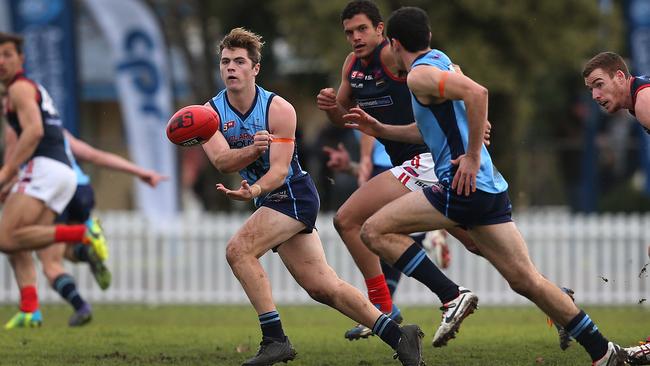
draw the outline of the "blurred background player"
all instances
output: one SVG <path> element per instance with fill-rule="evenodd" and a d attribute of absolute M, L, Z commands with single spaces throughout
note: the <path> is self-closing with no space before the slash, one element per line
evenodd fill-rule
<path fill-rule="evenodd" d="M 421 330 L 415 325 L 401 327 L 371 304 L 356 288 L 341 280 L 327 263 L 319 237 L 314 228 L 319 206 L 319 197 L 311 178 L 300 166 L 295 143 L 296 115 L 293 106 L 284 99 L 257 86 L 255 82 L 260 66 L 261 37 L 242 28 L 234 28 L 220 43 L 220 72 L 226 88 L 206 103 L 219 114 L 221 122 L 219 131 L 202 146 L 211 163 L 222 173 L 231 173 L 238 171 L 244 179 L 238 189 L 231 190 L 219 183 L 216 188 L 231 199 L 243 201 L 254 200 L 256 210 L 230 240 L 226 250 L 226 259 L 257 313 L 262 333 L 262 341 L 257 355 L 245 362 L 244 366 L 267 365 L 294 360 L 296 352 L 284 332 L 279 315 L 272 297 L 270 281 L 258 258 L 270 250 L 276 251 L 295 280 L 317 301 L 332 307 L 356 321 L 372 328 L 379 337 L 394 349 L 403 365 L 421 365 Z"/>
<path fill-rule="evenodd" d="M 613 52 L 603 52 L 596 55 L 585 64 L 582 74 L 586 85 L 591 92 L 592 97 L 607 113 L 614 113 L 622 109 L 628 110 L 640 123 L 646 132 L 650 134 L 650 76 L 632 76 L 625 62 L 621 56 Z M 650 364 L 650 346 L 646 341 L 638 346 L 625 348 L 629 355 L 629 362 L 635 365 Z M 650 246 L 647 253 L 650 257 Z"/>
<path fill-rule="evenodd" d="M 75 262 L 87 262 L 96 281 L 102 290 L 108 289 L 111 282 L 111 273 L 104 263 L 108 256 L 108 247 L 104 244 L 96 247 L 88 246 L 80 243 L 73 246 L 53 245 L 37 251 L 37 255 L 42 264 L 42 269 L 49 283 L 56 292 L 73 307 L 74 312 L 67 323 L 71 326 L 80 326 L 89 322 L 92 318 L 92 308 L 82 297 L 77 288 L 73 277 L 64 271 L 63 262 L 64 254 L 66 259 Z M 68 131 L 64 131 L 67 153 L 77 177 L 77 188 L 73 197 L 62 214 L 57 217 L 56 223 L 77 224 L 81 223 L 94 224 L 90 216 L 95 204 L 94 191 L 90 183 L 90 177 L 86 175 L 77 163 L 76 159 L 102 167 L 131 174 L 137 177 L 154 188 L 162 181 L 168 179 L 154 171 L 144 169 L 118 155 L 97 149 L 71 135 Z M 26 318 L 18 312 L 5 326 L 8 330 L 23 325 L 20 320 Z M 13 136 L 11 133 L 4 136 Z M 101 231 L 101 226 L 96 229 Z M 13 146 L 10 142 L 7 146 Z"/>
<path fill-rule="evenodd" d="M 37 327 L 42 322 L 36 290 L 36 272 L 31 251 L 59 242 L 70 244 L 81 242 L 92 245 L 98 245 L 104 241 L 103 234 L 95 230 L 97 226 L 75 225 L 54 225 L 55 217 L 62 212 L 74 194 L 76 186 L 76 178 L 66 153 L 62 125 L 52 99 L 44 88 L 25 76 L 23 70 L 24 56 L 22 52 L 23 39 L 15 35 L 0 32 L 0 79 L 7 89 L 3 103 L 4 111 L 9 127 L 4 130 L 14 136 L 15 145 L 9 147 L 0 174 L 0 191 L 10 191 L 7 195 L 0 220 L 0 250 L 8 254 L 21 295 L 20 311 L 14 319 L 20 324 Z"/>
<path fill-rule="evenodd" d="M 392 125 L 412 125 L 414 121 L 406 79 L 390 54 L 388 43 L 383 34 L 384 24 L 377 5 L 367 0 L 349 2 L 340 15 L 346 38 L 354 50 L 347 56 L 342 67 L 341 82 L 337 91 L 331 88 L 322 89 L 317 96 L 317 107 L 327 113 L 329 120 L 336 125 L 343 126 L 347 123 L 342 117 L 353 107 L 358 106 L 380 120 Z M 386 204 L 412 191 L 421 189 L 437 182 L 431 154 L 423 143 L 399 142 L 379 138 L 391 160 L 393 168 L 377 175 L 358 188 L 339 209 L 334 219 L 335 226 L 364 277 L 370 301 L 384 313 L 396 319 L 400 318 L 400 311 L 394 304 L 378 257 L 366 247 L 359 237 L 360 229 L 365 220 Z M 444 346 L 458 330 L 463 319 L 477 308 L 478 297 L 466 289 L 461 288 L 442 273 L 432 262 L 434 281 L 431 286 L 443 305 L 442 321 L 434 337 L 436 346 Z M 345 336 L 356 335 L 358 330 L 352 329 Z"/>

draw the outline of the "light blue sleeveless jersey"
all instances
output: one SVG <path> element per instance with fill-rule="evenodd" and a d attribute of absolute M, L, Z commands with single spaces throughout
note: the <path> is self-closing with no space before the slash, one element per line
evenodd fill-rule
<path fill-rule="evenodd" d="M 209 101 L 210 105 L 218 112 L 221 121 L 220 130 L 228 142 L 231 149 L 239 149 L 253 144 L 255 133 L 262 130 L 269 130 L 268 123 L 268 114 L 270 105 L 275 94 L 267 91 L 256 85 L 256 93 L 253 104 L 249 110 L 244 114 L 242 114 L 229 104 L 226 90 L 223 90 Z M 269 151 L 268 151 L 248 166 L 241 170 L 239 172 L 243 179 L 246 179 L 249 184 L 253 184 L 268 171 L 270 166 Z M 307 173 L 301 169 L 298 159 L 297 148 L 294 148 L 293 156 L 285 182 L 289 182 L 295 177 L 303 176 Z"/>
<path fill-rule="evenodd" d="M 65 151 L 71 164 L 77 178 L 77 185 L 90 185 L 90 179 L 88 175 L 86 175 L 77 163 L 75 158 L 72 152 L 68 139 L 64 136 L 64 141 Z"/>
<path fill-rule="evenodd" d="M 412 93 L 412 105 L 416 122 L 426 144 L 430 149 L 435 165 L 435 172 L 441 183 L 450 186 L 457 168 L 452 165 L 450 161 L 465 153 L 467 149 L 469 135 L 466 109 L 463 100 L 448 100 L 440 104 L 422 105 Z M 500 193 L 507 190 L 508 184 L 493 164 L 487 149 L 484 144 L 481 149 L 481 162 L 477 177 L 477 188 L 488 193 Z M 419 56 L 412 64 L 413 68 L 423 65 L 428 65 L 436 67 L 442 70 L 454 72 L 452 62 L 443 52 L 434 49 L 429 52 Z"/>

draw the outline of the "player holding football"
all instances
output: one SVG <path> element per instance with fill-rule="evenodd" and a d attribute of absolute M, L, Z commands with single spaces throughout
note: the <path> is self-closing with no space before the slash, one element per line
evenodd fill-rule
<path fill-rule="evenodd" d="M 8 254 L 21 294 L 20 309 L 24 316 L 23 323 L 32 326 L 40 325 L 41 319 L 36 292 L 36 273 L 30 249 L 39 249 L 57 242 L 72 244 L 83 242 L 97 248 L 105 240 L 97 225 L 53 225 L 56 215 L 61 213 L 74 194 L 76 183 L 75 175 L 65 151 L 63 132 L 60 119 L 51 98 L 44 88 L 26 77 L 23 72 L 24 56 L 22 52 L 22 37 L 0 32 L 0 81 L 5 85 L 7 94 L 3 101 L 3 105 L 8 124 L 15 132 L 17 140 L 0 171 L 0 192 L 12 187 L 6 199 L 0 221 L 0 250 Z"/>
<path fill-rule="evenodd" d="M 623 58 L 614 52 L 603 52 L 596 55 L 585 64 L 582 74 L 586 85 L 591 92 L 593 99 L 609 113 L 614 113 L 622 109 L 628 110 L 640 123 L 646 132 L 650 133 L 650 76 L 632 76 Z M 645 343 L 635 347 L 625 348 L 629 355 L 629 362 L 635 365 L 650 364 L 650 344 Z M 650 246 L 647 253 L 650 257 Z"/>
<path fill-rule="evenodd" d="M 234 28 L 220 43 L 220 74 L 227 88 L 206 103 L 218 113 L 221 121 L 220 128 L 202 147 L 215 168 L 224 173 L 239 172 L 243 179 L 239 188 L 231 190 L 218 183 L 216 188 L 232 199 L 246 201 L 253 200 L 257 209 L 230 240 L 226 250 L 226 258 L 258 315 L 262 332 L 262 341 L 257 354 L 242 365 L 269 365 L 294 359 L 296 352 L 284 332 L 271 292 L 270 282 L 258 258 L 270 250 L 276 251 L 294 278 L 315 300 L 333 307 L 356 321 L 369 327 L 394 349 L 403 365 L 421 365 L 421 330 L 415 325 L 400 326 L 372 305 L 356 288 L 341 280 L 327 263 L 319 237 L 314 227 L 319 206 L 319 197 L 310 176 L 300 167 L 295 144 L 296 114 L 292 105 L 284 99 L 257 86 L 255 82 L 260 66 L 261 37 L 242 28 Z"/>
<path fill-rule="evenodd" d="M 436 159 L 436 172 L 440 179 L 439 183 L 424 190 L 410 193 L 390 203 L 366 221 L 362 229 L 362 238 L 366 244 L 399 269 L 407 268 L 420 273 L 422 282 L 427 279 L 416 259 L 417 249 L 404 234 L 414 230 L 428 230 L 464 225 L 484 257 L 494 265 L 508 282 L 512 289 L 531 300 L 554 321 L 561 325 L 585 348 L 595 366 L 625 365 L 627 354 L 619 346 L 607 340 L 586 313 L 577 308 L 570 298 L 538 272 L 529 257 L 525 242 L 511 219 L 511 206 L 507 192 L 507 183 L 493 165 L 489 153 L 481 142 L 487 111 L 488 91 L 469 78 L 454 71 L 451 61 L 443 52 L 430 48 L 431 31 L 427 14 L 419 8 L 405 7 L 394 12 L 388 22 L 387 36 L 391 43 L 391 50 L 398 63 L 408 70 L 407 82 L 412 95 L 412 103 L 417 126 L 423 137 Z M 408 133 L 389 125 L 384 125 L 357 107 L 346 117 L 354 121 L 357 127 L 369 134 L 398 139 Z"/>
<path fill-rule="evenodd" d="M 349 2 L 340 15 L 345 35 L 353 50 L 343 63 L 340 86 L 337 91 L 331 88 L 322 89 L 317 97 L 318 107 L 327 113 L 329 120 L 336 125 L 344 126 L 346 121 L 343 117 L 353 106 L 358 106 L 368 113 L 388 124 L 399 126 L 413 125 L 414 121 L 406 79 L 400 74 L 401 70 L 390 54 L 388 43 L 383 34 L 384 25 L 377 5 L 369 0 Z M 387 281 L 395 281 L 400 277 L 385 278 L 379 258 L 363 244 L 359 235 L 361 226 L 367 218 L 388 203 L 412 191 L 420 190 L 437 182 L 432 156 L 418 133 L 408 142 L 400 142 L 379 138 L 380 142 L 384 145 L 394 167 L 374 177 L 357 189 L 339 209 L 334 220 L 336 228 L 365 279 L 370 301 L 382 311 L 399 320 L 399 309 L 393 305 Z M 432 340 L 435 347 L 444 346 L 457 332 L 464 318 L 476 309 L 479 298 L 467 289 L 460 287 L 444 275 L 434 263 L 422 252 L 421 260 L 427 263 L 431 276 L 428 286 L 436 294 L 443 305 L 442 321 Z M 368 334 L 368 330 L 360 325 L 345 333 L 346 338 L 355 339 Z M 470 247 L 475 247 L 464 231 L 458 228 L 450 228 L 452 234 Z"/>

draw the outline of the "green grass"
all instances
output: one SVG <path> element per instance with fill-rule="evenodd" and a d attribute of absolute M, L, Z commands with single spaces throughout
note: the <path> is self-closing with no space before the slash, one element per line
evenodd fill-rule
<path fill-rule="evenodd" d="M 41 329 L 0 330 L 0 365 L 239 365 L 247 358 L 255 353 L 261 336 L 254 311 L 248 306 L 166 306 L 156 307 L 112 305 L 94 306 L 95 317 L 92 323 L 82 328 L 67 328 L 67 319 L 71 311 L 67 306 L 58 305 L 42 307 L 45 323 Z M 559 350 L 555 329 L 547 327 L 544 314 L 531 307 L 499 308 L 482 307 L 463 324 L 460 335 L 445 348 L 435 349 L 430 346 L 434 323 L 438 324 L 440 313 L 432 308 L 417 307 L 402 309 L 407 322 L 418 323 L 426 333 L 424 341 L 424 356 L 428 365 L 590 365 L 587 354 L 574 343 L 565 353 Z M 280 306 L 279 310 L 286 331 L 298 352 L 297 360 L 288 365 L 340 366 L 400 365 L 392 357 L 392 350 L 377 338 L 352 342 L 345 340 L 342 333 L 354 323 L 338 313 L 323 306 Z M 599 307 L 586 309 L 604 334 L 623 345 L 630 345 L 650 334 L 650 313 L 647 306 L 609 308 Z M 0 319 L 9 319 L 15 311 L 15 307 L 0 307 Z"/>

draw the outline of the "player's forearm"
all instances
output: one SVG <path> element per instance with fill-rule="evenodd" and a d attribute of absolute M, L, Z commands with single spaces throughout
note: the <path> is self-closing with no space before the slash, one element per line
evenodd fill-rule
<path fill-rule="evenodd" d="M 381 137 L 389 140 L 416 144 L 420 144 L 424 143 L 422 136 L 415 122 L 408 125 L 383 125 L 381 133 L 376 136 Z"/>
<path fill-rule="evenodd" d="M 468 120 L 469 134 L 468 149 L 467 153 L 480 159 L 484 133 L 487 119 L 487 100 L 488 98 L 487 89 L 482 88 L 475 92 L 468 98 L 465 101 Z"/>
<path fill-rule="evenodd" d="M 222 173 L 232 173 L 237 172 L 249 165 L 259 158 L 260 154 L 258 148 L 251 145 L 244 148 L 238 149 L 231 149 L 219 152 L 218 156 L 211 160 L 212 164 Z"/>
<path fill-rule="evenodd" d="M 143 174 L 144 170 L 139 167 L 128 160 L 116 154 L 111 153 L 102 151 L 98 151 L 91 155 L 88 161 L 96 165 L 123 172 L 131 174 L 139 177 Z"/>
<path fill-rule="evenodd" d="M 288 174 L 288 167 L 282 168 L 275 168 L 271 168 L 266 174 L 264 174 L 261 178 L 257 180 L 255 184 L 261 188 L 261 195 L 268 193 L 278 188 L 283 185 Z"/>
<path fill-rule="evenodd" d="M 28 130 L 24 130 L 18 139 L 10 154 L 5 162 L 6 167 L 12 171 L 16 170 L 32 156 L 43 136 L 42 132 Z"/>
<path fill-rule="evenodd" d="M 342 117 L 345 113 L 347 113 L 345 109 L 339 104 L 338 104 L 336 109 L 331 109 L 326 111 L 327 116 L 331 123 L 339 127 L 344 127 L 346 122 Z"/>

